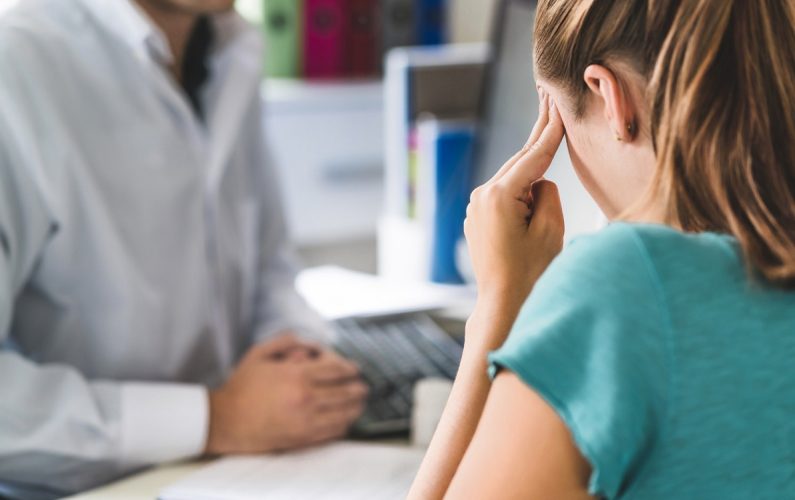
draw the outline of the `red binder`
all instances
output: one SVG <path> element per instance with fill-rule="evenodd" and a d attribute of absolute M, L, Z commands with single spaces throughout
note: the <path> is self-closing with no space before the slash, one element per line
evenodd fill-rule
<path fill-rule="evenodd" d="M 347 0 L 305 0 L 304 13 L 304 75 L 308 78 L 330 78 L 343 76 L 346 68 L 346 35 L 349 16 L 345 13 Z"/>
<path fill-rule="evenodd" d="M 378 0 L 347 0 L 349 19 L 347 47 L 349 58 L 349 71 L 352 76 L 358 77 L 373 76 L 378 72 L 380 52 L 381 53 L 379 30 Z"/>

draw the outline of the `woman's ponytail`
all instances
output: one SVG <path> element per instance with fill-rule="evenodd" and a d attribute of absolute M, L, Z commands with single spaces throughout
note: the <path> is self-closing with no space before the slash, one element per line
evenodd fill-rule
<path fill-rule="evenodd" d="M 795 289 L 795 0 L 540 0 L 536 22 L 536 65 L 542 77 L 560 83 L 573 96 L 576 111 L 581 109 L 588 90 L 581 77 L 589 63 L 624 60 L 649 80 L 650 130 L 656 152 L 657 168 L 652 197 L 665 203 L 668 222 L 689 231 L 716 231 L 735 235 L 751 267 L 772 283 Z"/>
<path fill-rule="evenodd" d="M 652 101 L 652 132 L 657 154 L 657 194 L 668 200 L 669 218 L 687 231 L 711 230 L 731 233 L 737 238 L 751 264 L 770 281 L 788 287 L 795 287 L 795 3 L 781 0 L 701 0 L 679 2 L 653 68 L 650 89 Z M 651 21 L 649 30 L 658 29 Z"/>

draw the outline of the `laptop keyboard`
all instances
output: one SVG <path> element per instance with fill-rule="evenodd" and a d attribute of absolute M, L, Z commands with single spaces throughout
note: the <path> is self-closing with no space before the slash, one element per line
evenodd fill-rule
<path fill-rule="evenodd" d="M 364 436 L 401 432 L 409 430 L 414 384 L 422 378 L 454 378 L 461 359 L 462 347 L 438 326 L 426 313 L 414 313 L 400 316 L 372 318 L 355 318 L 336 320 L 335 325 L 337 336 L 335 347 L 339 352 L 359 365 L 364 379 L 371 389 L 367 408 L 364 414 L 354 426 L 353 433 Z"/>

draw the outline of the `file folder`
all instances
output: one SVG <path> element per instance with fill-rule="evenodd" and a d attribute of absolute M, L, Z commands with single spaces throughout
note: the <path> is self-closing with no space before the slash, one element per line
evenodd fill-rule
<path fill-rule="evenodd" d="M 384 53 L 388 52 L 391 48 L 410 46 L 417 44 L 415 12 L 415 4 L 417 0 L 382 0 L 382 36 Z"/>
<path fill-rule="evenodd" d="M 301 64 L 301 29 L 302 19 L 301 8 L 302 2 L 297 0 L 265 0 L 263 4 L 263 22 L 265 49 L 265 72 L 267 76 L 283 78 L 294 78 L 300 76 Z"/>
<path fill-rule="evenodd" d="M 304 13 L 304 75 L 308 78 L 330 78 L 342 76 L 345 72 L 345 42 L 347 26 L 346 0 L 305 0 Z"/>
<path fill-rule="evenodd" d="M 417 0 L 417 12 L 416 19 L 418 42 L 421 45 L 439 45 L 445 43 L 446 4 L 447 0 Z"/>
<path fill-rule="evenodd" d="M 349 57 L 349 75 L 357 77 L 373 76 L 377 73 L 379 59 L 381 52 L 381 45 L 377 35 L 378 27 L 377 15 L 378 11 L 378 0 L 348 0 L 348 12 L 349 16 L 348 25 L 348 41 L 347 46 Z"/>
<path fill-rule="evenodd" d="M 418 127 L 418 138 L 420 153 L 418 183 L 418 215 L 427 232 L 430 246 L 430 281 L 447 284 L 460 284 L 465 282 L 457 266 L 457 251 L 464 238 L 463 225 L 466 214 L 466 209 L 473 186 L 472 174 L 475 125 L 469 120 L 439 120 L 431 118 L 421 121 Z"/>

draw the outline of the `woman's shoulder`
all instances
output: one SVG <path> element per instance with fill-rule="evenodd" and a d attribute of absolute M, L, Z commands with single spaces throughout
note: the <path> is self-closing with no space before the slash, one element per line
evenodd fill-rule
<path fill-rule="evenodd" d="M 666 416 L 671 366 L 671 336 L 670 317 L 647 242 L 657 238 L 656 230 L 629 224 L 613 224 L 598 232 L 573 241 L 553 262 L 536 285 L 522 309 L 505 344 L 490 356 L 492 374 L 501 369 L 509 369 L 549 403 L 569 428 L 579 449 L 593 468 L 589 489 L 594 493 L 616 492 L 628 473 L 640 462 Z"/>
<path fill-rule="evenodd" d="M 630 224 L 612 224 L 596 233 L 580 237 L 570 243 L 550 265 L 536 284 L 526 301 L 514 326 L 514 336 L 519 339 L 529 333 L 531 337 L 554 339 L 573 335 L 585 341 L 595 335 L 599 336 L 605 333 L 622 336 L 640 328 L 659 331 L 666 323 L 665 319 L 668 315 L 667 304 L 656 268 L 646 248 L 644 229 Z"/>
<path fill-rule="evenodd" d="M 604 288 L 636 288 L 653 276 L 653 266 L 644 241 L 644 229 L 632 224 L 614 223 L 595 233 L 581 236 L 574 239 L 551 264 L 539 282 L 540 288 L 564 287 L 585 294 L 602 295 Z"/>
<path fill-rule="evenodd" d="M 663 286 L 673 281 L 691 280 L 706 273 L 721 276 L 744 277 L 742 261 L 736 242 L 732 237 L 713 233 L 685 233 L 664 225 L 616 222 L 593 234 L 581 236 L 573 240 L 549 268 L 542 279 L 555 285 L 567 285 L 586 292 L 594 290 L 587 285 L 604 284 L 618 293 L 622 293 Z"/>

